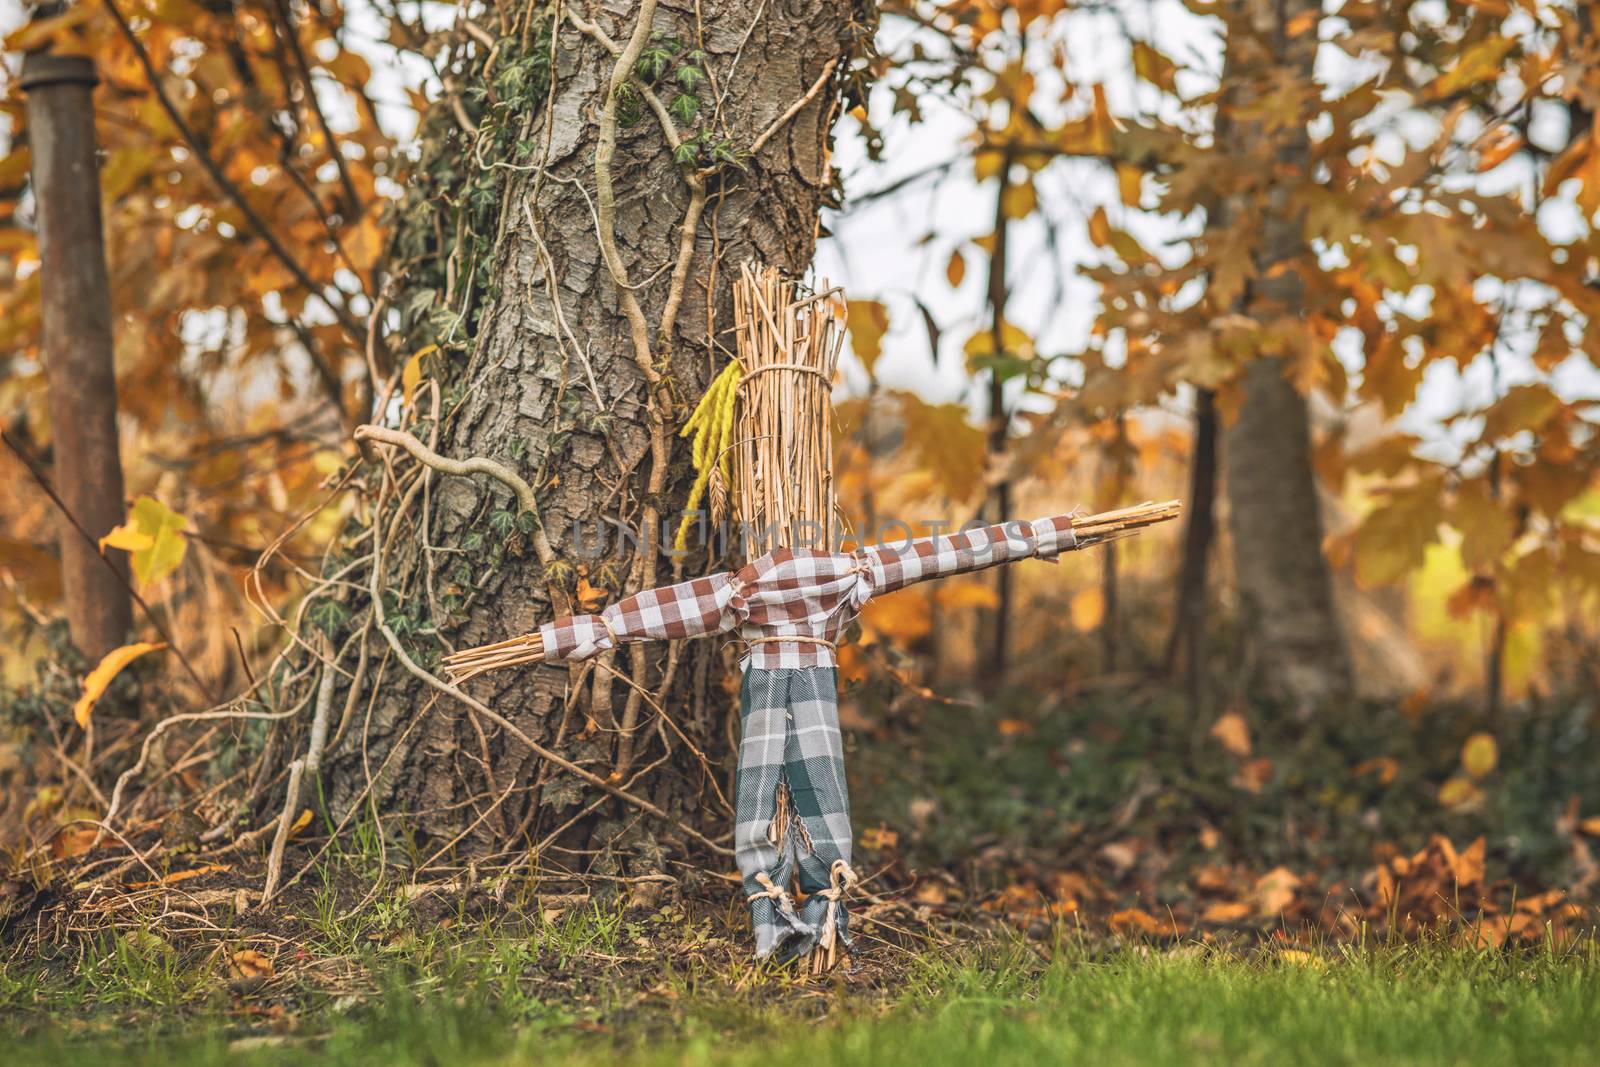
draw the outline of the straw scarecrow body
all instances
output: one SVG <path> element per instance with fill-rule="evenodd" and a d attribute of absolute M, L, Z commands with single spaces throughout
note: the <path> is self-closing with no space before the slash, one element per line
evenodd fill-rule
<path fill-rule="evenodd" d="M 856 880 L 837 700 L 837 641 L 870 599 L 914 583 L 1034 558 L 1053 561 L 1060 553 L 1114 539 L 1178 514 L 1176 501 L 1078 518 L 1065 514 L 841 551 L 834 542 L 829 394 L 841 338 L 824 294 L 795 300 L 792 289 L 772 272 L 746 271 L 734 288 L 739 362 L 712 386 L 686 430 L 694 430 L 698 480 L 689 508 L 709 491 L 714 522 L 731 475 L 738 500 L 736 516 L 745 532 L 777 544 L 739 569 L 635 593 L 595 613 L 556 619 L 530 635 L 459 653 L 446 662 L 458 681 L 486 670 L 523 663 L 583 660 L 627 643 L 735 633 L 743 640 L 740 743 L 735 804 L 735 851 L 754 928 L 757 958 L 809 956 L 812 971 L 829 969 L 849 940 L 845 895 Z M 820 548 L 799 544 L 820 535 Z"/>

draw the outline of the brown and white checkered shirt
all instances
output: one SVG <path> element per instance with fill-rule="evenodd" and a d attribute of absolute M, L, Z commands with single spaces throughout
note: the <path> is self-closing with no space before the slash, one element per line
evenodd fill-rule
<path fill-rule="evenodd" d="M 783 548 L 768 552 L 736 572 L 724 572 L 665 587 L 646 590 L 615 602 L 598 613 L 558 619 L 540 627 L 547 661 L 583 659 L 625 643 L 649 639 L 683 638 L 737 630 L 747 641 L 778 638 L 751 644 L 740 666 L 777 669 L 836 665 L 833 645 L 871 597 L 924 580 L 971 572 L 1030 557 L 1050 560 L 1078 546 L 1070 514 L 1031 521 L 1015 521 L 944 535 L 877 544 L 849 553 Z M 808 640 L 780 640 L 787 635 L 829 641 L 827 645 Z"/>

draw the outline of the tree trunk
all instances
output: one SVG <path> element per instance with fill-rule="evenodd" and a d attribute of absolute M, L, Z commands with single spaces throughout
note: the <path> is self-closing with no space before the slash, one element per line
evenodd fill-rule
<path fill-rule="evenodd" d="M 123 520 L 125 504 L 116 415 L 117 405 L 109 287 L 104 246 L 92 92 L 97 80 L 93 62 L 86 57 L 31 54 L 24 61 L 21 84 L 26 93 L 34 188 L 38 211 L 43 330 L 56 490 L 71 516 L 58 523 L 64 597 L 73 644 L 92 663 L 126 641 L 132 620 L 126 557 L 103 559 L 95 542 Z"/>
<path fill-rule="evenodd" d="M 554 76 L 518 89 L 513 76 L 548 67 L 547 6 L 524 0 L 500 6 L 499 22 L 460 37 L 466 60 L 424 128 L 442 146 L 424 154 L 396 234 L 397 256 L 412 256 L 393 303 L 407 314 L 406 352 L 439 343 L 422 366 L 442 381 L 437 401 L 425 381 L 415 392 L 416 436 L 428 439 L 434 403 L 444 404 L 437 449 L 448 458 L 491 457 L 512 468 L 535 489 L 537 516 L 521 516 L 507 487 L 489 478 L 433 476 L 411 507 L 427 524 L 399 543 L 381 574 L 385 611 L 416 660 L 522 633 L 559 614 L 588 610 L 624 594 L 728 566 L 696 542 L 684 558 L 669 557 L 672 521 L 692 480 L 688 446 L 675 432 L 732 349 L 730 282 L 747 259 L 802 273 L 813 256 L 821 208 L 834 188 L 827 150 L 852 30 L 850 4 L 731 2 L 668 9 L 652 4 L 560 5 L 578 16 L 558 30 Z M 727 769 L 736 703 L 723 682 L 734 650 L 715 640 L 638 645 L 590 664 L 510 669 L 464 686 L 537 743 L 660 810 L 651 813 L 538 756 L 502 726 L 416 680 L 378 638 L 369 645 L 376 688 L 362 695 L 324 770 L 323 786 L 337 815 L 370 805 L 385 827 L 479 854 L 545 844 L 533 861 L 541 870 L 664 870 L 697 830 L 721 840 L 731 828 Z M 607 104 L 618 69 L 636 76 Z M 340 682 L 330 703 L 341 708 L 349 696 Z"/>
<path fill-rule="evenodd" d="M 1175 679 L 1181 663 L 1184 667 L 1191 718 L 1197 723 L 1204 713 L 1205 635 L 1210 555 L 1215 526 L 1215 512 L 1218 417 L 1213 390 L 1198 387 L 1195 397 L 1195 424 L 1181 568 L 1177 593 L 1177 605 L 1164 656 L 1164 673 Z"/>
<path fill-rule="evenodd" d="M 1007 282 L 1009 222 L 1005 209 L 1012 159 L 1009 149 L 1004 153 L 999 170 L 994 213 L 994 242 L 987 282 L 987 298 L 990 314 L 991 345 L 996 362 L 988 384 L 988 426 L 986 436 L 986 474 L 1000 469 L 1009 443 L 1010 415 L 1006 408 L 1004 393 L 1005 381 L 1000 370 L 1000 361 L 1005 354 L 1005 324 L 1009 291 Z M 987 649 L 978 666 L 978 681 L 985 692 L 993 694 L 1005 686 L 1010 643 L 1010 619 L 1013 597 L 1013 567 L 995 567 L 996 606 L 981 613 L 981 646 Z M 1017 517 L 1011 514 L 1011 486 L 1009 478 L 1001 478 L 990 488 L 985 502 L 986 520 L 991 523 L 1010 522 Z"/>
<path fill-rule="evenodd" d="M 1310 447 L 1308 401 L 1285 376 L 1285 358 L 1269 354 L 1250 363 L 1244 374 L 1242 408 L 1225 435 L 1225 468 L 1236 575 L 1267 691 L 1305 707 L 1342 699 L 1352 691 L 1350 664 L 1335 609 L 1328 566 L 1322 550 L 1323 531 Z M 1256 119 L 1240 118 L 1238 105 L 1257 92 L 1252 83 L 1265 77 L 1264 64 L 1274 63 L 1303 85 L 1312 82 L 1320 7 L 1315 0 L 1242 0 L 1243 19 L 1233 22 L 1235 32 L 1246 22 L 1249 33 L 1230 32 L 1226 82 L 1233 99 L 1234 118 L 1218 130 L 1241 161 L 1261 158 L 1260 138 L 1273 137 L 1272 154 L 1278 173 L 1306 175 L 1311 152 L 1304 122 L 1291 122 L 1268 134 Z M 1258 258 L 1258 279 L 1244 299 L 1243 314 L 1260 321 L 1299 312 L 1305 289 L 1294 262 L 1306 253 L 1301 215 L 1290 207 L 1288 183 L 1274 182 L 1258 210 L 1262 235 Z M 1249 205 L 1236 205 L 1223 218 L 1244 219 Z"/>

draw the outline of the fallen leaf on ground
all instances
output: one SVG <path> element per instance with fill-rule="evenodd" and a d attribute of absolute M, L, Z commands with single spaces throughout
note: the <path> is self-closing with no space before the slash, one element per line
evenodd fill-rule
<path fill-rule="evenodd" d="M 1248 726 L 1244 718 L 1236 712 L 1230 712 L 1220 717 L 1210 730 L 1210 734 L 1220 742 L 1227 751 L 1241 758 L 1249 757 L 1253 751 Z"/>

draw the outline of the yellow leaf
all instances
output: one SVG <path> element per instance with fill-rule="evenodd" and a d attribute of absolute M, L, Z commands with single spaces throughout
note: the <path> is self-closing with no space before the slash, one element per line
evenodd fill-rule
<path fill-rule="evenodd" d="M 1480 780 L 1487 776 L 1496 766 L 1499 754 L 1497 742 L 1490 734 L 1482 732 L 1472 734 L 1463 745 L 1461 756 L 1462 767 L 1471 778 Z"/>
<path fill-rule="evenodd" d="M 1228 752 L 1240 758 L 1250 757 L 1252 750 L 1252 745 L 1247 723 L 1241 715 L 1236 712 L 1229 712 L 1220 717 L 1210 730 L 1210 734 L 1217 739 Z"/>
<path fill-rule="evenodd" d="M 151 496 L 141 496 L 136 500 L 126 523 L 115 528 L 102 539 L 100 546 L 118 548 L 131 553 L 131 570 L 141 588 L 160 580 L 173 572 L 181 563 L 187 550 L 187 541 L 182 531 L 188 521 Z"/>
<path fill-rule="evenodd" d="M 1320 959 L 1312 953 L 1304 950 L 1290 949 L 1281 949 L 1278 954 L 1278 959 L 1282 962 L 1297 966 L 1313 968 L 1320 968 L 1322 964 Z"/>
<path fill-rule="evenodd" d="M 1113 930 L 1119 933 L 1136 933 L 1154 934 L 1160 930 L 1161 925 L 1156 918 L 1143 909 L 1131 908 L 1115 912 L 1108 922 Z"/>
<path fill-rule="evenodd" d="M 1370 773 L 1375 773 L 1380 784 L 1387 785 L 1393 782 L 1398 773 L 1399 766 L 1397 761 L 1390 757 L 1375 757 L 1357 764 L 1351 771 L 1352 775 L 1358 777 Z"/>
<path fill-rule="evenodd" d="M 1252 909 L 1248 904 L 1241 902 L 1216 902 L 1209 905 L 1200 916 L 1203 921 L 1208 923 L 1225 924 L 1237 922 L 1249 916 Z"/>
<path fill-rule="evenodd" d="M 99 546 L 102 552 L 108 547 L 120 549 L 131 553 L 151 548 L 154 544 L 154 538 L 126 524 L 115 526 L 110 533 L 99 539 Z"/>
<path fill-rule="evenodd" d="M 402 381 L 404 404 L 409 407 L 412 403 L 415 390 L 420 383 L 422 372 L 422 360 L 439 349 L 436 344 L 430 344 L 420 349 L 409 358 L 402 372 Z"/>
<path fill-rule="evenodd" d="M 585 611 L 593 612 L 606 600 L 607 590 L 590 583 L 587 577 L 583 576 L 579 580 L 576 592 L 577 599 Z"/>
<path fill-rule="evenodd" d="M 874 300 L 849 300 L 846 321 L 853 351 L 870 376 L 874 375 L 875 365 L 882 352 L 882 339 L 889 326 L 888 311 L 882 302 Z"/>
<path fill-rule="evenodd" d="M 345 240 L 343 247 L 358 271 L 369 271 L 377 261 L 383 250 L 385 231 L 373 214 L 369 213 L 367 217 L 363 218 Z"/>
<path fill-rule="evenodd" d="M 959 287 L 965 275 L 965 261 L 959 248 L 952 251 L 946 270 L 947 281 L 953 289 Z"/>
<path fill-rule="evenodd" d="M 263 979 L 272 977 L 275 972 L 272 960 L 257 950 L 243 949 L 233 953 L 230 959 L 229 976 L 235 980 Z"/>
<path fill-rule="evenodd" d="M 1320 15 L 1320 9 L 1301 12 L 1289 20 L 1285 26 L 1285 31 L 1288 36 L 1297 36 L 1308 31 L 1315 26 Z"/>
<path fill-rule="evenodd" d="M 1578 829 L 1585 834 L 1592 836 L 1600 836 L 1600 816 L 1592 816 L 1582 820 L 1578 825 Z"/>
<path fill-rule="evenodd" d="M 147 653 L 166 647 L 164 643 L 136 643 L 117 648 L 106 654 L 100 662 L 84 679 L 82 693 L 74 707 L 74 718 L 81 728 L 87 728 L 94 705 L 117 674 L 133 660 Z"/>
<path fill-rule="evenodd" d="M 870 600 L 861 614 L 862 629 L 877 637 L 910 642 L 927 635 L 932 629 L 927 595 L 923 590 L 907 589 L 892 595 Z"/>
<path fill-rule="evenodd" d="M 1251 793 L 1258 793 L 1271 780 L 1273 773 L 1273 762 L 1264 756 L 1244 761 L 1240 766 L 1238 771 L 1230 780 L 1230 784 Z"/>
<path fill-rule="evenodd" d="M 1036 346 L 1032 339 L 1024 330 L 1007 320 L 1002 320 L 999 339 L 1001 354 L 1025 361 L 1032 360 L 1036 355 Z M 976 361 L 996 356 L 995 335 L 992 328 L 983 328 L 974 333 L 964 346 L 969 370 L 977 370 Z"/>
<path fill-rule="evenodd" d="M 1089 588 L 1080 591 L 1073 596 L 1070 602 L 1070 615 L 1074 628 L 1081 632 L 1086 632 L 1097 628 L 1103 620 L 1105 612 L 1104 596 L 1100 588 Z"/>
<path fill-rule="evenodd" d="M 1006 718 L 998 721 L 997 729 L 1001 736 L 1011 737 L 1016 736 L 1024 737 L 1033 736 L 1036 732 L 1036 728 L 1032 723 L 1022 719 Z"/>
<path fill-rule="evenodd" d="M 1456 776 L 1445 782 L 1439 789 L 1438 798 L 1442 805 L 1452 808 L 1463 808 L 1471 805 L 1481 798 L 1481 793 L 1477 786 L 1468 778 Z"/>
<path fill-rule="evenodd" d="M 1481 835 L 1466 848 L 1450 857 L 1452 873 L 1458 886 L 1465 886 L 1483 883 L 1484 877 L 1484 867 L 1486 848 L 1486 839 Z"/>
<path fill-rule="evenodd" d="M 897 832 L 881 824 L 875 827 L 868 827 L 861 833 L 860 842 L 863 848 L 875 851 L 894 848 L 899 840 Z"/>
<path fill-rule="evenodd" d="M 1020 183 L 1007 185 L 1002 193 L 1001 207 L 1004 217 L 1012 219 L 1023 219 L 1030 215 L 1037 207 L 1037 193 L 1031 181 L 1025 181 Z"/>
<path fill-rule="evenodd" d="M 1133 67 L 1138 77 L 1168 92 L 1176 92 L 1176 64 L 1169 58 L 1147 44 L 1135 41 L 1132 48 Z"/>
<path fill-rule="evenodd" d="M 1143 172 L 1140 168 L 1129 163 L 1119 162 L 1116 166 L 1116 174 L 1118 182 L 1119 196 L 1123 204 L 1129 207 L 1137 208 L 1141 205 Z"/>
<path fill-rule="evenodd" d="M 1107 247 L 1111 243 L 1112 228 L 1107 214 L 1102 206 L 1097 206 L 1088 221 L 1088 230 L 1090 239 L 1096 246 Z"/>

